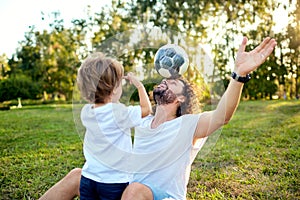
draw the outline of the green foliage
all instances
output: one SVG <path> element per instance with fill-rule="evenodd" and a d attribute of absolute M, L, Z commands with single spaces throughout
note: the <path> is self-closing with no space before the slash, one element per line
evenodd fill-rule
<path fill-rule="evenodd" d="M 85 39 L 81 33 L 85 31 L 81 21 L 74 21 L 74 28 L 67 29 L 63 26 L 62 21 L 55 17 L 54 22 L 48 26 L 52 28 L 50 32 L 45 30 L 41 32 L 39 31 L 35 31 L 33 27 L 29 32 L 25 34 L 25 40 L 21 41 L 21 46 L 16 55 L 13 56 L 8 62 L 11 67 L 9 74 L 9 78 L 12 78 L 19 74 L 24 74 L 28 77 L 30 77 L 32 82 L 39 82 L 40 86 L 40 97 L 44 91 L 51 94 L 57 94 L 64 95 L 67 100 L 71 99 L 73 88 L 73 84 L 75 80 L 80 61 L 79 50 L 82 50 L 84 55 L 84 48 L 86 45 L 81 42 Z M 82 27 L 82 30 L 81 30 L 77 27 Z"/>
<path fill-rule="evenodd" d="M 131 71 L 136 72 L 147 80 L 159 78 L 151 66 L 153 62 L 153 58 L 158 47 L 166 43 L 175 42 L 185 47 L 190 57 L 190 65 L 186 76 L 188 80 L 195 83 L 205 76 L 209 76 L 210 84 L 219 81 L 216 85 L 221 83 L 220 79 L 226 80 L 226 76 L 232 71 L 240 36 L 245 34 L 249 39 L 247 50 L 253 49 L 267 36 L 275 37 L 279 43 L 275 53 L 267 60 L 266 65 L 253 74 L 251 83 L 243 92 L 245 96 L 252 98 L 270 98 L 276 93 L 280 94 L 286 89 L 290 98 L 294 98 L 299 92 L 300 78 L 299 61 L 300 63 L 299 38 L 299 1 L 292 1 L 288 2 L 274 0 L 270 1 L 266 0 L 256 1 L 245 0 L 223 1 L 218 0 L 204 1 L 195 0 L 187 1 L 178 0 L 150 1 L 137 0 L 133 1 L 113 1 L 111 5 L 101 8 L 94 13 L 88 13 L 85 19 L 73 19 L 71 28 L 66 28 L 63 23 L 63 19 L 59 19 L 60 12 L 54 12 L 52 21 L 49 25 L 49 30 L 36 31 L 34 26 L 25 34 L 16 53 L 6 62 L 1 58 L 1 66 L 0 79 L 10 79 L 19 74 L 24 74 L 33 81 L 41 83 L 41 91 L 51 94 L 59 94 L 65 96 L 67 100 L 71 99 L 74 82 L 76 78 L 76 73 L 81 61 L 92 51 L 101 51 L 120 60 L 123 64 L 126 72 Z M 273 32 L 274 23 L 272 14 L 279 6 L 289 12 L 290 20 L 287 29 L 275 34 Z M 200 44 L 209 44 L 211 48 L 210 58 L 213 62 L 211 74 L 204 74 L 202 70 L 197 71 L 199 55 L 203 55 L 200 50 Z M 133 38 L 134 34 L 133 30 L 140 30 L 146 27 L 151 27 L 158 26 L 169 38 L 165 40 L 162 34 L 147 32 L 143 33 L 143 39 Z M 147 66 L 142 70 L 138 70 L 138 65 Z"/>
<path fill-rule="evenodd" d="M 290 52 L 287 52 L 286 55 L 287 57 L 291 57 L 294 59 L 289 59 L 287 64 L 289 73 L 290 74 L 297 78 L 291 80 L 291 85 L 293 86 L 291 89 L 290 96 L 294 95 L 293 94 L 293 92 L 296 96 L 300 94 L 300 72 L 299 68 L 300 62 L 300 1 L 298 0 L 295 6 L 295 9 L 293 13 L 291 13 L 292 18 L 292 22 L 288 25 L 287 31 L 287 35 L 290 40 L 289 44 L 288 42 Z"/>
<path fill-rule="evenodd" d="M 245 96 L 251 99 L 265 99 L 267 98 L 272 99 L 272 97 L 278 90 L 278 86 L 275 84 L 274 79 L 275 81 L 275 77 L 273 74 L 275 70 L 271 70 L 270 63 L 271 62 L 265 62 L 263 65 L 251 74 L 251 81 L 246 84 L 245 83 L 245 88 L 243 92 Z"/>
<path fill-rule="evenodd" d="M 41 93 L 40 84 L 36 82 L 33 82 L 30 78 L 25 76 L 26 75 L 19 75 L 19 76 L 7 79 L 1 80 L 0 81 L 0 102 L 6 101 L 8 100 L 20 98 L 25 99 L 37 99 Z"/>
<path fill-rule="evenodd" d="M 8 77 L 7 74 L 7 73 L 10 69 L 7 62 L 6 63 L 7 57 L 4 53 L 3 55 L 0 55 L 0 82 L 3 78 L 4 79 Z"/>
<path fill-rule="evenodd" d="M 212 87 L 212 91 L 214 91 L 214 94 L 213 95 L 217 96 L 219 99 L 224 93 L 226 87 L 227 89 L 228 83 L 229 85 L 229 80 L 227 79 L 223 80 L 221 80 L 214 82 Z"/>

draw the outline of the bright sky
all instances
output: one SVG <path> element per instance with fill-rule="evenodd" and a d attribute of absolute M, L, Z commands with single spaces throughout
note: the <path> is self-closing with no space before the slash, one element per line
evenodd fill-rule
<path fill-rule="evenodd" d="M 87 5 L 91 5 L 91 11 L 96 10 L 100 11 L 99 7 L 103 6 L 106 2 L 110 2 L 110 0 L 52 0 L 0 0 L 0 25 L 1 29 L 0 34 L 0 54 L 1 56 L 4 52 L 9 58 L 13 52 L 14 54 L 19 42 L 24 39 L 24 33 L 30 31 L 29 26 L 34 25 L 39 31 L 48 27 L 49 21 L 46 20 L 42 21 L 42 11 L 46 19 L 49 19 L 49 15 L 54 11 L 60 11 L 62 20 L 63 18 L 66 26 L 68 26 L 72 19 L 77 19 L 81 18 L 86 17 Z"/>
<path fill-rule="evenodd" d="M 100 11 L 99 6 L 100 7 L 111 2 L 111 0 L 0 0 L 0 25 L 1 29 L 0 34 L 0 56 L 4 53 L 9 57 L 14 53 L 18 45 L 18 42 L 24 39 L 24 33 L 29 31 L 29 26 L 33 25 L 39 30 L 47 28 L 49 23 L 47 19 L 53 11 L 60 11 L 61 15 L 61 18 L 63 18 L 66 26 L 70 23 L 72 19 L 77 19 L 85 17 L 87 9 L 87 5 L 91 5 L 91 11 Z M 288 24 L 287 18 L 287 14 L 283 13 L 283 8 L 279 8 L 277 15 L 277 19 L 275 15 L 274 19 L 277 23 L 277 30 L 279 30 Z M 46 19 L 46 20 L 42 21 L 42 11 Z"/>

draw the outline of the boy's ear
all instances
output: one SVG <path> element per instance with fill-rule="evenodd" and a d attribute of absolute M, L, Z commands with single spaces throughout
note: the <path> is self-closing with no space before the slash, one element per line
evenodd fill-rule
<path fill-rule="evenodd" d="M 117 87 L 114 87 L 114 88 L 111 94 L 113 94 L 113 95 L 117 93 Z"/>

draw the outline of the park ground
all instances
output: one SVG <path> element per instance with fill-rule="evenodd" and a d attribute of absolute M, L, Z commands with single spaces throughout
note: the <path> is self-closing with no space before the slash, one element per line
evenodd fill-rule
<path fill-rule="evenodd" d="M 206 146 L 201 150 L 192 166 L 192 171 L 188 188 L 188 199 L 300 199 L 300 106 L 300 101 L 286 101 L 280 100 L 262 101 L 243 101 L 230 123 L 225 126 L 210 138 Z M 82 137 L 78 132 L 79 128 L 75 126 L 71 104 L 55 105 L 25 106 L 23 108 L 4 111 L 0 111 L 0 144 L 1 148 L 0 167 L 0 199 L 37 199 L 48 189 L 72 169 L 76 167 L 82 167 L 84 160 L 82 152 Z"/>

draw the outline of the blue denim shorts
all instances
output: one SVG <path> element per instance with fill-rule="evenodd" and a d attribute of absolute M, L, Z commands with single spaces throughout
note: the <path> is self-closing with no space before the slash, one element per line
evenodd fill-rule
<path fill-rule="evenodd" d="M 153 195 L 153 199 L 156 200 L 162 200 L 166 198 L 172 198 L 170 199 L 174 198 L 168 194 L 164 191 L 160 190 L 159 188 L 153 187 L 152 187 L 148 185 L 148 186 L 151 190 Z"/>
<path fill-rule="evenodd" d="M 80 200 L 108 200 L 120 200 L 123 192 L 126 188 L 128 185 L 128 183 L 100 183 L 87 178 L 83 176 L 81 176 L 80 187 Z"/>

